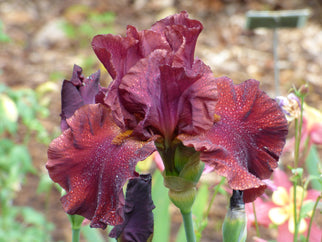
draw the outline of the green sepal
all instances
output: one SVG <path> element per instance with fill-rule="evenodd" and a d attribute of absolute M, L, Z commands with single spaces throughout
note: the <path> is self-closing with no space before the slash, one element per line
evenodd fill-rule
<path fill-rule="evenodd" d="M 76 214 L 74 215 L 67 214 L 71 224 L 73 230 L 80 229 L 83 221 L 84 219 L 85 218 L 81 216 Z"/>
<path fill-rule="evenodd" d="M 235 211 L 229 210 L 226 216 L 224 221 L 222 230 L 223 234 L 223 241 L 226 242 L 242 242 L 246 241 L 247 233 L 246 218 L 245 211 Z"/>
<path fill-rule="evenodd" d="M 193 188 L 180 192 L 171 190 L 170 189 L 168 194 L 170 199 L 173 203 L 174 205 L 180 209 L 181 213 L 187 213 L 191 212 L 191 208 L 194 202 L 196 195 L 196 189 L 194 186 Z"/>
<path fill-rule="evenodd" d="M 226 242 L 242 242 L 246 241 L 247 233 L 247 219 L 245 211 L 245 205 L 243 201 L 243 191 L 233 190 L 233 193 L 230 199 L 230 204 L 229 209 L 225 217 L 222 229 L 223 237 L 223 241 Z"/>

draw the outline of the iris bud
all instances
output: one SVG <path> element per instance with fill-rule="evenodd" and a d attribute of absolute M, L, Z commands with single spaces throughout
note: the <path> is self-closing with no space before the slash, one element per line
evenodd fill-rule
<path fill-rule="evenodd" d="M 228 211 L 225 217 L 222 229 L 223 235 L 223 241 L 226 242 L 243 242 L 246 240 L 247 234 L 247 227 L 246 229 L 247 222 L 245 210 L 245 206 L 243 200 L 243 191 L 233 190 L 233 194 L 230 200 L 230 206 Z"/>

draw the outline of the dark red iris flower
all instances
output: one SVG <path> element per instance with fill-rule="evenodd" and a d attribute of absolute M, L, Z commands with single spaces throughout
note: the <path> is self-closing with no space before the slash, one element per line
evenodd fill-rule
<path fill-rule="evenodd" d="M 193 56 L 197 38 L 203 27 L 199 21 L 189 19 L 185 11 L 157 22 L 149 30 L 139 31 L 133 26 L 129 26 L 125 37 L 110 35 L 101 35 L 94 37 L 92 44 L 94 51 L 113 79 L 107 90 L 102 90 L 99 86 L 93 85 L 95 95 L 91 97 L 91 102 L 96 99 L 96 104 L 89 104 L 79 107 L 75 103 L 78 99 L 69 98 L 65 103 L 78 109 L 69 117 L 65 114 L 68 128 L 49 146 L 47 167 L 50 177 L 68 192 L 61 200 L 65 211 L 70 214 L 79 214 L 91 220 L 91 226 L 105 228 L 107 224 L 116 225 L 124 221 L 124 200 L 122 188 L 127 180 L 138 176 L 134 170 L 137 162 L 144 159 L 156 150 L 156 146 L 162 141 L 165 146 L 180 142 L 189 147 L 189 153 L 193 147 L 200 155 L 200 159 L 213 167 L 221 175 L 226 176 L 231 187 L 235 190 L 243 190 L 245 202 L 252 201 L 265 190 L 265 184 L 260 180 L 268 178 L 275 167 L 283 148 L 287 131 L 287 121 L 277 103 L 260 90 L 258 81 L 250 80 L 235 86 L 229 78 L 214 78 L 210 68 Z M 79 72 L 74 70 L 74 74 L 79 78 Z M 63 97 L 68 98 L 67 92 Z"/>

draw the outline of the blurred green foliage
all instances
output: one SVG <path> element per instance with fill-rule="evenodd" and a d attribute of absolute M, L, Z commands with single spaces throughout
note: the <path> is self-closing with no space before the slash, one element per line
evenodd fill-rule
<path fill-rule="evenodd" d="M 73 40 L 77 41 L 81 48 L 83 46 L 88 46 L 88 45 L 93 37 L 98 34 L 107 34 L 113 32 L 113 26 L 115 18 L 115 14 L 111 12 L 104 12 L 102 13 L 83 5 L 73 5 L 65 11 L 65 20 L 63 24 L 63 28 L 68 37 Z"/>
<path fill-rule="evenodd" d="M 51 138 L 45 127 L 41 123 L 40 119 L 49 115 L 49 111 L 46 107 L 41 105 L 40 97 L 36 91 L 27 88 L 19 89 L 13 89 L 3 84 L 0 84 L 0 207 L 0 241 L 50 241 L 50 235 L 48 232 L 53 229 L 53 225 L 47 221 L 44 215 L 29 207 L 14 206 L 14 200 L 17 196 L 17 194 L 25 180 L 27 173 L 37 174 L 35 169 L 28 149 L 28 145 L 32 137 L 36 136 L 38 143 L 48 144 Z"/>
<path fill-rule="evenodd" d="M 4 27 L 2 22 L 0 19 L 0 42 L 10 42 L 11 40 L 11 39 L 4 31 Z"/>
<path fill-rule="evenodd" d="M 100 12 L 97 10 L 81 4 L 75 4 L 65 10 L 64 15 L 64 19 L 62 23 L 62 27 L 67 36 L 71 42 L 73 47 L 77 50 L 84 48 L 88 49 L 91 44 L 92 38 L 96 35 L 114 33 L 113 27 L 114 29 L 115 14 L 112 12 Z M 82 68 L 90 73 L 95 72 L 98 61 L 95 55 L 91 55 L 86 54 L 80 58 L 81 62 L 79 64 Z"/>

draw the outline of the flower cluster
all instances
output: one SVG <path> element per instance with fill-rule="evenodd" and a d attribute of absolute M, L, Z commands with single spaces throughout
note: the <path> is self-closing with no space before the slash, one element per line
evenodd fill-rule
<path fill-rule="evenodd" d="M 262 180 L 269 178 L 278 161 L 284 145 L 287 132 L 287 122 L 282 111 L 276 102 L 259 89 L 259 82 L 255 80 L 248 80 L 236 86 L 228 77 L 214 78 L 211 69 L 194 55 L 197 39 L 203 27 L 199 21 L 190 19 L 185 11 L 156 22 L 149 30 L 138 31 L 134 26 L 128 26 L 126 36 L 100 35 L 94 37 L 92 44 L 95 53 L 113 79 L 107 89 L 98 85 L 99 73 L 84 78 L 79 67 L 75 66 L 72 79 L 64 82 L 62 93 L 62 124 L 64 132 L 49 145 L 47 168 L 52 180 L 58 183 L 65 189 L 67 194 L 61 198 L 64 210 L 70 214 L 79 214 L 90 220 L 92 227 L 105 228 L 108 224 L 115 225 L 122 223 L 124 219 L 124 197 L 122 188 L 127 180 L 139 176 L 135 171 L 136 163 L 158 150 L 163 160 L 165 184 L 170 190 L 172 200 L 181 207 L 180 194 L 187 193 L 193 194 L 193 189 L 198 181 L 203 168 L 203 162 L 212 167 L 217 173 L 226 177 L 232 189 L 243 191 L 245 202 L 250 202 L 263 193 L 266 187 Z"/>
<path fill-rule="evenodd" d="M 273 179 L 275 188 L 272 195 L 272 201 L 265 201 L 259 197 L 255 202 L 257 222 L 262 225 L 267 227 L 272 223 L 278 226 L 278 232 L 277 241 L 292 241 L 294 232 L 294 204 L 293 191 L 294 187 L 288 178 L 285 172 L 279 169 L 274 172 Z M 316 199 L 319 195 L 319 191 L 311 189 L 307 191 L 303 190 L 303 187 L 297 186 L 296 189 L 297 194 L 296 201 L 296 205 L 297 215 L 299 215 L 300 207 L 307 207 L 306 213 L 310 214 L 312 210 L 312 206 Z M 322 235 L 322 232 L 316 224 L 313 224 L 310 236 L 310 241 L 319 241 Z M 309 218 L 303 217 L 299 222 L 299 234 L 307 235 Z M 248 227 L 254 225 L 255 221 L 252 205 L 247 203 L 246 208 L 248 220 Z M 303 204 L 301 201 L 303 196 Z"/>

